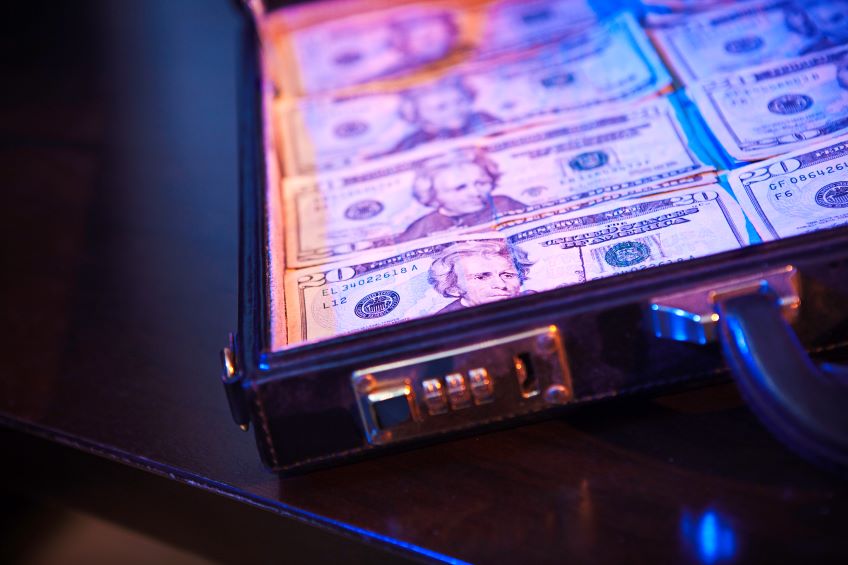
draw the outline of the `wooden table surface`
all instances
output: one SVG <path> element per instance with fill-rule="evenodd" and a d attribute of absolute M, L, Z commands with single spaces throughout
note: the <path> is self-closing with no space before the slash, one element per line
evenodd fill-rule
<path fill-rule="evenodd" d="M 3 489 L 53 498 L 131 525 L 210 557 L 230 562 L 326 560 L 343 553 L 347 562 L 370 562 L 375 558 L 488 562 L 632 562 L 836 561 L 845 554 L 848 501 L 846 483 L 797 459 L 767 435 L 729 383 L 655 399 L 635 399 L 589 408 L 567 417 L 288 478 L 269 473 L 261 467 L 252 438 L 233 425 L 219 380 L 218 352 L 236 323 L 237 213 L 236 67 L 240 20 L 230 3 L 163 1 L 89 2 L 53 9 L 17 2 L 4 19 L 0 40 L 4 89 L 0 93 L 0 168 L 6 200 L 2 225 L 4 356 L 0 393 Z"/>

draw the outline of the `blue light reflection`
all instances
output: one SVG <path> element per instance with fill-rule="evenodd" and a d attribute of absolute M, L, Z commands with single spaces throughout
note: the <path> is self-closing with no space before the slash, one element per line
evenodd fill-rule
<path fill-rule="evenodd" d="M 713 510 L 708 510 L 696 517 L 685 511 L 680 521 L 681 535 L 688 548 L 695 553 L 700 562 L 709 565 L 733 559 L 736 553 L 736 543 L 735 534 L 726 519 L 722 518 L 720 514 Z"/>

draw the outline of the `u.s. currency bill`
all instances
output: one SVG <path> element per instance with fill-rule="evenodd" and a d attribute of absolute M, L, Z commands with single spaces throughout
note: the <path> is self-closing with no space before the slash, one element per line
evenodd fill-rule
<path fill-rule="evenodd" d="M 713 76 L 782 59 L 800 56 L 841 45 L 848 41 L 848 3 L 828 1 L 799 2 L 791 0 L 734 4 L 728 8 L 691 16 L 678 25 L 656 30 L 653 36 L 673 68 L 684 83 L 690 83 Z"/>
<path fill-rule="evenodd" d="M 508 0 L 486 1 L 439 0 L 425 3 L 395 2 L 389 0 L 362 2 L 346 0 L 287 7 L 263 18 L 263 37 L 274 49 L 287 95 L 308 95 L 363 84 L 370 81 L 400 78 L 445 63 L 486 59 L 526 49 L 576 33 L 592 25 L 609 10 L 598 12 L 589 0 Z"/>
<path fill-rule="evenodd" d="M 777 158 L 757 163 L 731 172 L 728 177 L 731 186 L 752 223 L 765 240 L 779 239 L 848 223 L 848 135 L 839 139 L 814 145 Z"/>
<path fill-rule="evenodd" d="M 501 229 L 562 214 L 571 214 L 615 200 L 629 199 L 715 184 L 719 181 L 717 172 L 709 171 L 646 186 L 638 187 L 629 187 L 623 184 L 620 189 L 611 190 L 607 187 L 601 187 L 595 190 L 584 191 L 551 203 L 525 207 L 521 209 L 502 212 L 497 214 L 495 223 L 496 229 Z"/>
<path fill-rule="evenodd" d="M 505 297 L 518 293 L 518 278 L 507 275 L 512 269 L 511 255 L 502 237 L 495 234 L 484 236 L 437 239 L 399 247 L 392 246 L 381 250 L 382 254 L 372 253 L 350 257 L 347 261 L 287 272 L 285 282 L 287 311 L 286 317 L 289 342 L 321 339 L 423 317 L 443 311 L 457 309 L 455 292 L 447 287 L 460 285 L 459 279 L 439 281 L 439 274 L 450 269 L 450 258 L 445 258 L 448 249 L 487 249 L 492 256 L 498 256 L 487 271 L 494 272 L 507 288 L 488 289 L 487 295 L 491 300 L 497 292 Z"/>
<path fill-rule="evenodd" d="M 285 181 L 287 261 L 291 268 L 330 262 L 347 255 L 448 232 L 465 233 L 485 229 L 499 218 L 535 212 L 544 208 L 589 205 L 624 196 L 633 196 L 668 190 L 675 181 L 714 170 L 697 156 L 681 127 L 671 104 L 661 99 L 614 114 L 593 117 L 584 121 L 565 121 L 519 130 L 508 135 L 477 138 L 472 144 L 448 144 L 433 152 L 412 152 L 405 158 L 385 159 L 369 167 L 359 167 L 336 173 Z"/>
<path fill-rule="evenodd" d="M 729 6 L 733 4 L 738 4 L 749 3 L 756 0 L 638 0 L 644 11 L 649 14 L 653 12 L 669 14 L 682 14 L 688 17 L 694 14 Z"/>
<path fill-rule="evenodd" d="M 738 160 L 749 161 L 771 157 L 795 150 L 803 145 L 844 134 L 848 125 L 848 47 L 838 47 L 802 57 L 784 60 L 726 75 L 720 75 L 689 87 L 690 94 L 708 125 L 727 153 Z"/>
<path fill-rule="evenodd" d="M 581 214 L 566 214 L 488 234 L 437 239 L 410 243 L 350 258 L 344 262 L 288 272 L 285 281 L 289 338 L 291 342 L 319 339 L 354 332 L 444 312 L 450 312 L 509 298 L 739 248 L 749 243 L 742 212 L 735 200 L 717 185 L 680 191 L 657 196 L 616 202 Z"/>
<path fill-rule="evenodd" d="M 501 53 L 519 51 L 578 33 L 590 27 L 615 10 L 615 2 L 610 6 L 599 6 L 591 0 L 497 0 L 482 7 L 483 21 L 483 30 L 479 37 L 478 58 L 496 56 Z"/>
<path fill-rule="evenodd" d="M 536 292 L 691 259 L 743 247 L 751 242 L 746 226 L 745 216 L 738 203 L 718 184 L 606 204 L 602 208 L 584 210 L 580 215 L 564 214 L 525 224 L 517 223 L 501 231 L 513 253 L 526 257 L 533 266 L 522 288 L 523 292 Z"/>
<path fill-rule="evenodd" d="M 670 85 L 671 79 L 654 49 L 632 15 L 624 13 L 609 19 L 585 32 L 500 64 L 458 66 L 447 74 L 437 75 L 405 88 L 385 89 L 351 95 L 332 95 L 300 99 L 280 98 L 275 104 L 276 121 L 282 134 L 282 161 L 288 177 L 339 169 L 355 164 L 420 148 L 441 141 L 506 129 L 519 122 L 610 104 L 630 102 L 654 95 Z"/>
<path fill-rule="evenodd" d="M 357 1 L 345 2 L 319 2 L 293 6 L 276 11 L 264 18 L 261 31 L 264 41 L 270 48 L 272 71 L 285 95 L 296 96 L 336 89 L 410 73 L 445 58 L 470 44 L 469 29 L 473 24 L 468 13 L 455 2 L 438 2 L 400 5 L 392 7 L 388 2 L 378 3 L 378 10 Z"/>
<path fill-rule="evenodd" d="M 642 6 L 645 24 L 650 28 L 657 28 L 673 26 L 681 23 L 696 15 L 706 12 L 734 6 L 739 6 L 765 0 L 638 0 Z"/>

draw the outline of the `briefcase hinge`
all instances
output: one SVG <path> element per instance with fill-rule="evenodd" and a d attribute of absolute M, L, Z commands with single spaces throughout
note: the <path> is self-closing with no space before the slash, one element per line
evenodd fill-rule
<path fill-rule="evenodd" d="M 221 350 L 222 373 L 221 378 L 228 400 L 232 415 L 235 421 L 243 431 L 247 431 L 249 427 L 249 416 L 243 383 L 242 374 L 238 367 L 237 342 L 234 334 L 229 334 L 229 345 Z"/>
<path fill-rule="evenodd" d="M 796 320 L 801 302 L 800 278 L 797 270 L 791 264 L 780 268 L 727 280 L 718 281 L 689 290 L 652 298 L 648 311 L 648 319 L 655 337 L 700 344 L 712 343 L 716 338 L 716 329 L 719 318 L 716 308 L 717 303 L 732 296 L 765 292 L 772 293 L 776 296 L 783 315 L 787 322 L 792 323 Z"/>

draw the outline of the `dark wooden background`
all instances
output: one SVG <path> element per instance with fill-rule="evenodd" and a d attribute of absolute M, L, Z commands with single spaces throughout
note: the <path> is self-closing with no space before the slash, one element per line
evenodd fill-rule
<path fill-rule="evenodd" d="M 230 562 L 328 560 L 342 553 L 349 563 L 383 558 L 488 562 L 633 562 L 836 561 L 845 554 L 848 498 L 844 481 L 809 466 L 782 448 L 758 424 L 729 384 L 656 399 L 639 399 L 593 407 L 566 418 L 493 433 L 285 479 L 269 474 L 259 463 L 252 437 L 233 426 L 219 381 L 218 351 L 236 322 L 237 222 L 236 56 L 240 18 L 229 3 L 164 1 L 63 3 L 60 7 L 18 2 L 5 9 L 0 37 L 0 171 L 2 175 L 3 354 L 0 402 L 3 491 L 53 499 L 133 526 L 203 555 Z"/>

